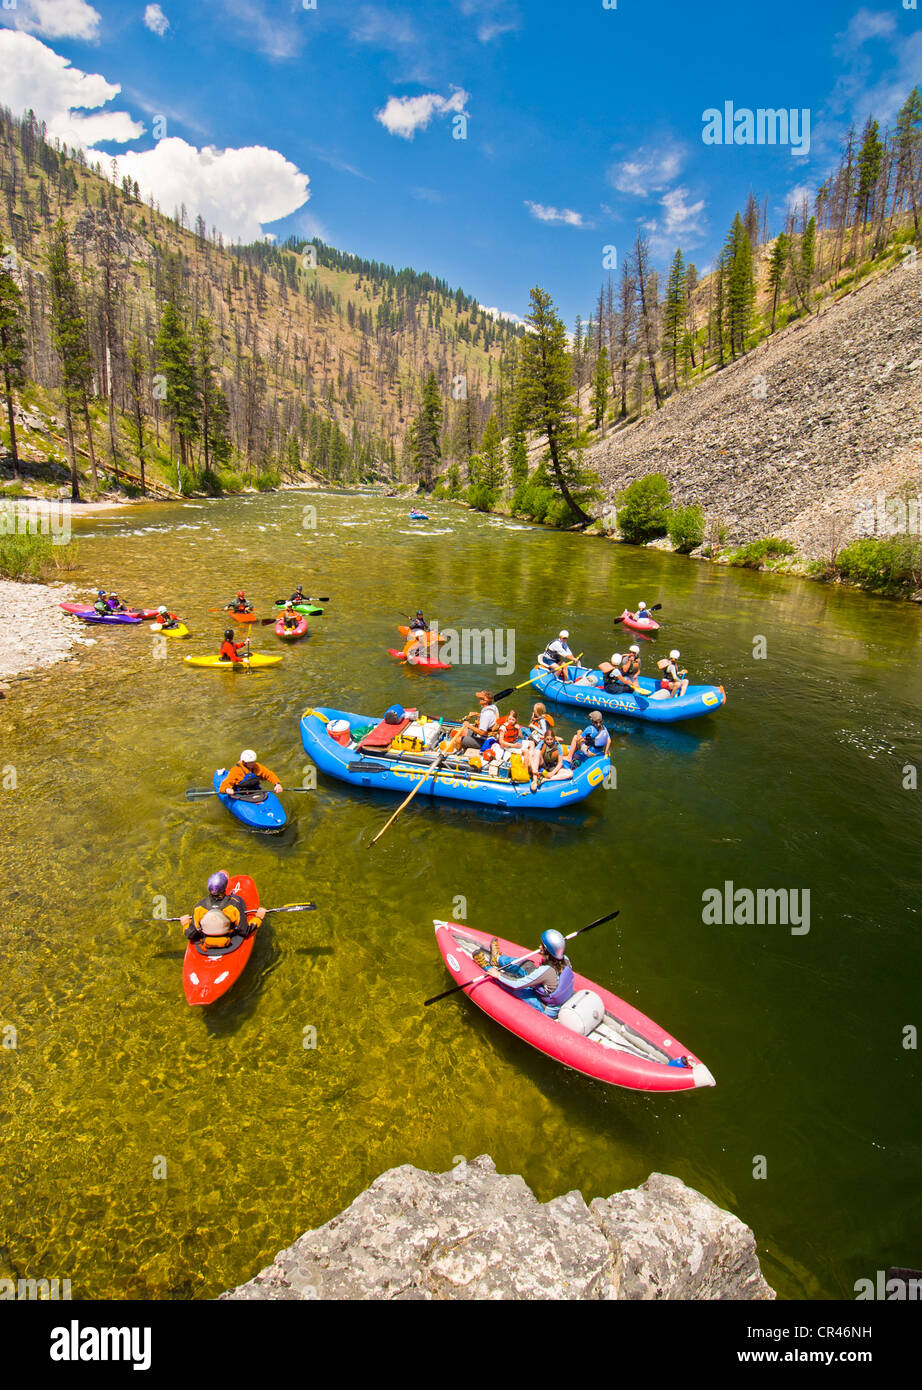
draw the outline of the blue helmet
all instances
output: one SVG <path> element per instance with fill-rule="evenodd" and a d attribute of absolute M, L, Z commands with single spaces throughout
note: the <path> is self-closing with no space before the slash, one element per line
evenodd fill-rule
<path fill-rule="evenodd" d="M 559 960 L 564 958 L 566 947 L 565 936 L 555 929 L 548 929 L 541 934 L 541 946 L 549 956 Z"/>

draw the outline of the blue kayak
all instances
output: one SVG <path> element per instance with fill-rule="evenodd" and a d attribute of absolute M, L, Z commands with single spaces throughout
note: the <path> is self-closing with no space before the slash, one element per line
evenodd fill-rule
<path fill-rule="evenodd" d="M 463 758 L 453 758 L 438 768 L 433 766 L 438 755 L 433 746 L 455 726 L 442 721 L 430 721 L 433 733 L 432 750 L 418 753 L 388 752 L 384 745 L 378 750 L 356 747 L 354 730 L 384 726 L 372 717 L 320 706 L 306 711 L 300 721 L 301 738 L 306 752 L 323 772 L 355 785 L 406 795 L 425 777 L 416 795 L 530 811 L 554 810 L 583 800 L 603 782 L 611 766 L 609 757 L 596 757 L 580 765 L 570 780 L 545 780 L 533 794 L 527 782 L 514 782 L 505 768 L 495 777 L 472 767 Z M 352 736 L 348 745 L 341 744 L 327 732 L 327 721 L 347 721 Z"/>
<path fill-rule="evenodd" d="M 219 793 L 218 798 L 231 814 L 249 829 L 264 832 L 279 832 L 287 823 L 286 813 L 279 799 L 273 792 L 263 789 L 255 794 L 232 796 Z M 216 792 L 227 774 L 228 769 L 218 769 L 214 775 L 213 784 Z"/>
<path fill-rule="evenodd" d="M 677 698 L 661 697 L 658 680 L 640 677 L 637 683 L 643 689 L 644 695 L 610 693 L 601 688 L 603 677 L 600 671 L 578 666 L 569 668 L 578 676 L 591 676 L 598 682 L 597 686 L 561 681 L 537 665 L 530 672 L 531 685 L 546 698 L 559 703 L 657 723 L 672 723 L 713 713 L 726 703 L 726 694 L 721 686 L 703 685 L 690 685 L 685 695 Z"/>

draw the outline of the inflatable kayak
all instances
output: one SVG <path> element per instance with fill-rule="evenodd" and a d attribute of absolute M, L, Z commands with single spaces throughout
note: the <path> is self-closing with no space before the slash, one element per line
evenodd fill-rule
<path fill-rule="evenodd" d="M 165 637 L 182 638 L 190 636 L 189 628 L 183 623 L 179 623 L 176 627 L 169 627 L 165 628 L 158 622 L 150 624 L 150 630 L 155 633 L 162 633 Z"/>
<path fill-rule="evenodd" d="M 424 640 L 430 645 L 434 643 L 443 642 L 448 640 L 446 635 L 442 633 L 427 631 L 422 634 Z M 409 626 L 403 625 L 398 625 L 398 631 L 405 639 L 409 637 L 411 630 Z"/>
<path fill-rule="evenodd" d="M 319 616 L 324 612 L 323 608 L 307 601 L 293 604 L 294 611 L 303 616 Z M 285 603 L 276 602 L 275 607 L 277 610 L 284 609 Z"/>
<path fill-rule="evenodd" d="M 403 650 L 388 649 L 388 654 L 409 666 L 425 670 L 451 670 L 451 665 L 432 657 L 423 657 L 417 656 L 411 661 Z"/>
<path fill-rule="evenodd" d="M 625 609 L 622 614 L 615 622 L 620 622 L 629 628 L 642 633 L 652 633 L 660 631 L 661 625 L 652 618 L 638 618 Z"/>
<path fill-rule="evenodd" d="M 513 1034 L 574 1071 L 620 1087 L 649 1092 L 673 1092 L 715 1086 L 711 1071 L 665 1030 L 621 998 L 574 972 L 575 994 L 554 1019 L 516 997 L 487 975 L 472 957 L 473 950 L 490 946 L 491 935 L 454 922 L 434 921 L 436 941 L 446 966 L 456 983 L 468 986 L 481 979 L 487 982 L 463 991 L 487 1014 Z M 514 959 L 526 954 L 526 948 L 499 939 L 499 952 Z"/>
<path fill-rule="evenodd" d="M 555 810 L 581 801 L 602 784 L 611 766 L 609 757 L 597 757 L 580 765 L 571 780 L 544 781 L 533 794 L 527 782 L 514 782 L 507 767 L 494 777 L 472 765 L 465 757 L 452 757 L 436 766 L 438 741 L 458 725 L 442 720 L 407 718 L 393 726 L 368 716 L 322 707 L 305 710 L 299 725 L 304 749 L 321 771 L 349 783 L 405 796 L 423 779 L 417 795 L 531 811 Z M 395 737 L 405 745 L 393 747 Z"/>
<path fill-rule="evenodd" d="M 225 994 L 241 975 L 252 953 L 256 935 L 256 930 L 244 938 L 235 931 L 228 946 L 220 949 L 209 949 L 201 943 L 188 942 L 183 962 L 183 986 L 187 1002 L 192 1006 L 210 1004 Z M 238 894 L 246 904 L 248 911 L 248 921 L 258 927 L 258 920 L 252 915 L 259 906 L 259 893 L 252 879 L 244 875 L 229 875 L 227 894 Z"/>
<path fill-rule="evenodd" d="M 409 520 L 414 521 L 427 521 L 430 519 L 428 515 L 421 512 L 411 512 L 409 515 Z"/>
<path fill-rule="evenodd" d="M 220 801 L 234 817 L 249 829 L 269 833 L 277 832 L 284 828 L 287 822 L 286 814 L 281 802 L 273 792 L 263 789 L 253 793 L 244 793 L 233 796 L 219 793 L 220 784 L 227 775 L 228 769 L 219 769 L 214 773 L 213 785 Z"/>
<path fill-rule="evenodd" d="M 726 694 L 722 686 L 690 685 L 684 697 L 672 698 L 659 690 L 659 681 L 642 677 L 637 680 L 643 694 L 606 692 L 602 687 L 604 677 L 600 671 L 573 665 L 572 670 L 577 677 L 589 676 L 593 683 L 585 684 L 561 681 L 540 667 L 533 667 L 530 673 L 531 684 L 547 699 L 560 703 L 658 723 L 671 723 L 713 713 L 726 703 Z"/>
<path fill-rule="evenodd" d="M 300 616 L 300 620 L 295 628 L 291 629 L 287 629 L 284 624 L 284 618 L 280 617 L 275 624 L 274 629 L 276 635 L 284 640 L 293 641 L 302 637 L 307 633 L 308 627 L 307 616 Z"/>
<path fill-rule="evenodd" d="M 113 612 L 101 616 L 91 609 L 90 611 L 73 614 L 88 624 L 117 625 L 137 625 L 142 622 L 142 618 L 134 614 Z"/>
<path fill-rule="evenodd" d="M 245 667 L 264 667 L 273 665 L 282 661 L 282 656 L 259 653 L 253 653 L 250 657 L 242 659 L 236 663 L 221 659 L 218 655 L 188 656 L 183 658 L 185 663 L 193 667 L 209 669 L 226 669 L 235 670 Z"/>

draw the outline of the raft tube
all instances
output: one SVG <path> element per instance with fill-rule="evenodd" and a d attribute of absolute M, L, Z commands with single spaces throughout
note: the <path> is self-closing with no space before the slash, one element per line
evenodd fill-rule
<path fill-rule="evenodd" d="M 610 693 L 601 688 L 603 677 L 600 671 L 578 666 L 571 667 L 577 676 L 592 676 L 599 684 L 595 686 L 561 681 L 537 665 L 530 672 L 531 685 L 547 699 L 564 704 L 657 723 L 672 723 L 714 713 L 726 703 L 726 694 L 721 686 L 703 685 L 690 685 L 685 695 L 677 698 L 659 698 L 659 681 L 642 677 L 638 680 L 644 695 Z M 656 692 L 656 698 L 648 698 Z"/>

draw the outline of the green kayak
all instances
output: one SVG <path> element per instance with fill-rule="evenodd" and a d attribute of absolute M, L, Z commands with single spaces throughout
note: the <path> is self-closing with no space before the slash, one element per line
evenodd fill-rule
<path fill-rule="evenodd" d="M 316 616 L 323 613 L 323 608 L 306 601 L 305 602 L 293 605 L 294 611 L 305 616 Z M 275 608 L 280 611 L 285 608 L 285 602 L 276 602 Z"/>

